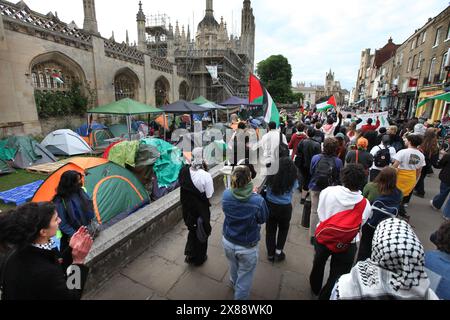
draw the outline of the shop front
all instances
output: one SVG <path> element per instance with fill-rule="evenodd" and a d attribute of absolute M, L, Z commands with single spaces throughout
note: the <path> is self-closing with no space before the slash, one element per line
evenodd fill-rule
<path fill-rule="evenodd" d="M 446 102 L 438 100 L 432 100 L 424 105 L 417 109 L 415 115 L 418 118 L 427 119 L 431 123 L 437 120 L 441 120 L 447 111 Z M 431 87 L 433 88 L 425 88 L 420 91 L 419 102 L 423 100 L 440 94 L 445 93 L 441 88 Z"/>

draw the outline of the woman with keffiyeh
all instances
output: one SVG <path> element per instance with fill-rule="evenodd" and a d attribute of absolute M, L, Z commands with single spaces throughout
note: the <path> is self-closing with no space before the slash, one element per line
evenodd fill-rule
<path fill-rule="evenodd" d="M 430 282 L 425 271 L 424 249 L 417 236 L 410 225 L 403 220 L 391 218 L 380 223 L 375 232 L 372 244 L 372 254 L 370 259 L 357 263 L 350 273 L 342 276 L 337 282 L 332 293 L 331 300 L 434 300 L 438 299 L 435 293 L 430 288 Z"/>

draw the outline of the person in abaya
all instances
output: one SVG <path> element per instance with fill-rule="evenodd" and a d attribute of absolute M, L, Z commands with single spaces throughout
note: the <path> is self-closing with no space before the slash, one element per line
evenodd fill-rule
<path fill-rule="evenodd" d="M 203 159 L 203 152 L 202 148 L 197 148 L 193 150 L 191 164 L 182 168 L 180 174 L 179 178 L 181 190 L 181 201 L 184 221 L 189 231 L 188 237 L 185 249 L 185 262 L 197 266 L 202 266 L 207 259 L 207 254 L 208 238 L 211 233 L 210 216 L 210 200 L 214 192 L 214 188 L 212 176 L 207 171 L 207 167 Z"/>

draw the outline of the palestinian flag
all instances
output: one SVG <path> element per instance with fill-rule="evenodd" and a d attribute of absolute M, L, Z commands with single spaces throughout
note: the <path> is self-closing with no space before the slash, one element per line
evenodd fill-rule
<path fill-rule="evenodd" d="M 323 112 L 328 110 L 329 109 L 338 107 L 335 99 L 334 96 L 330 96 L 330 97 L 324 99 L 320 99 L 316 104 L 317 111 L 319 112 Z"/>
<path fill-rule="evenodd" d="M 56 71 L 58 70 L 53 70 L 52 74 L 51 75 L 52 78 L 56 80 L 56 82 L 60 84 L 64 84 L 64 80 L 63 82 L 62 77 L 60 73 L 60 72 Z"/>
<path fill-rule="evenodd" d="M 265 110 L 264 115 L 264 120 L 268 123 L 272 121 L 276 123 L 278 127 L 280 124 L 280 115 L 277 107 L 271 96 L 258 78 L 252 74 L 250 74 L 249 85 L 249 103 L 254 104 L 261 104 Z"/>

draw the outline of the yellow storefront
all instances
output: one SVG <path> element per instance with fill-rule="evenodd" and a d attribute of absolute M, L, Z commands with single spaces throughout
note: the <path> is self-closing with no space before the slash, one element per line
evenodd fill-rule
<path fill-rule="evenodd" d="M 416 117 L 421 118 L 427 118 L 429 122 L 433 122 L 437 120 L 441 120 L 444 110 L 446 102 L 437 100 L 435 101 L 431 101 L 416 110 Z M 419 103 L 426 98 L 429 98 L 446 92 L 441 89 L 430 88 L 420 90 Z"/>

